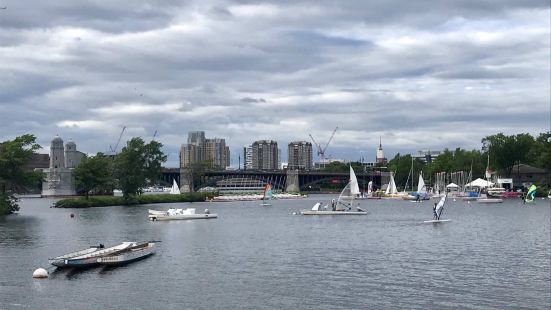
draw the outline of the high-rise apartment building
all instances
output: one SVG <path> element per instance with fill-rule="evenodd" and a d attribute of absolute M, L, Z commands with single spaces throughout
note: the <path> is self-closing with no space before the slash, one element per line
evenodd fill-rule
<path fill-rule="evenodd" d="M 244 146 L 243 151 L 244 170 L 251 169 L 253 169 L 253 151 L 252 144 L 248 144 Z"/>
<path fill-rule="evenodd" d="M 298 141 L 294 142 L 290 142 L 288 145 L 288 169 L 295 169 L 308 170 L 312 169 L 313 163 L 313 158 L 312 145 L 310 142 L 302 141 Z"/>
<path fill-rule="evenodd" d="M 180 168 L 186 168 L 190 167 L 194 164 L 204 162 L 208 163 L 213 167 L 225 168 L 230 165 L 230 152 L 229 147 L 226 146 L 225 139 L 217 138 L 209 139 L 205 138 L 205 133 L 202 131 L 193 131 L 188 133 L 188 137 L 187 144 L 182 144 L 180 151 Z"/>
<path fill-rule="evenodd" d="M 278 151 L 277 142 L 272 140 L 261 140 L 259 141 L 255 141 L 252 145 L 252 168 L 256 170 L 277 170 L 281 168 L 278 165 Z"/>

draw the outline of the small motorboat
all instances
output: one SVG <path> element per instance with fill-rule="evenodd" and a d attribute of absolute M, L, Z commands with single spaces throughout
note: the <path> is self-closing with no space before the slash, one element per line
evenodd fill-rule
<path fill-rule="evenodd" d="M 150 241 L 139 244 L 105 255 L 98 258 L 97 261 L 100 265 L 105 265 L 114 266 L 121 265 L 133 262 L 150 256 L 155 253 L 155 242 Z"/>
<path fill-rule="evenodd" d="M 168 209 L 167 211 L 149 210 L 148 215 L 149 220 L 154 221 L 180 220 L 205 219 L 209 219 L 218 218 L 216 213 L 212 213 L 206 208 L 204 213 L 196 213 L 196 208 L 188 208 L 186 209 Z"/>
<path fill-rule="evenodd" d="M 82 250 L 76 251 L 59 256 L 52 258 L 48 259 L 49 263 L 55 266 L 59 267 L 63 267 L 65 263 L 65 260 L 80 256 L 91 254 L 104 248 L 103 244 L 98 244 L 100 245 L 90 247 Z"/>

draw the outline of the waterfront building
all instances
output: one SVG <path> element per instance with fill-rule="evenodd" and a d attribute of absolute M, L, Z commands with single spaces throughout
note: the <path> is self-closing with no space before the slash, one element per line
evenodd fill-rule
<path fill-rule="evenodd" d="M 73 171 L 80 163 L 85 154 L 81 152 L 77 151 L 76 144 L 71 141 L 64 146 L 63 141 L 57 134 L 51 142 L 50 151 L 50 159 L 49 168 L 41 170 L 45 175 L 45 179 L 42 184 L 42 196 L 65 196 L 76 195 Z"/>
<path fill-rule="evenodd" d="M 217 138 L 207 139 L 203 131 L 192 131 L 188 133 L 187 144 L 183 144 L 180 149 L 180 168 L 188 168 L 197 163 L 209 163 L 213 167 L 224 168 L 224 169 L 230 165 L 230 151 L 228 146 L 226 146 L 225 139 Z"/>
<path fill-rule="evenodd" d="M 288 143 L 288 161 L 287 168 L 290 169 L 311 170 L 313 163 L 313 158 L 312 145 L 310 142 L 302 141 L 297 141 Z"/>
<path fill-rule="evenodd" d="M 248 144 L 244 146 L 243 150 L 244 170 L 251 169 L 252 169 L 253 165 L 253 160 L 252 162 L 253 154 L 252 144 Z"/>
<path fill-rule="evenodd" d="M 279 158 L 277 142 L 272 140 L 261 140 L 255 141 L 252 145 L 252 168 L 256 170 L 279 170 Z"/>
<path fill-rule="evenodd" d="M 443 151 L 441 151 L 421 150 L 416 153 L 418 154 L 411 154 L 411 155 L 414 159 L 418 159 L 424 162 L 425 163 L 431 163 L 433 159 L 439 156 L 442 152 Z"/>

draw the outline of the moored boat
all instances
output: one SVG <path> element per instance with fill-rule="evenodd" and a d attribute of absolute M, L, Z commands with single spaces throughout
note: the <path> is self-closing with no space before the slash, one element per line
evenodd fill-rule
<path fill-rule="evenodd" d="M 65 263 L 65 260 L 84 255 L 87 255 L 100 250 L 104 248 L 103 244 L 99 244 L 101 245 L 93 246 L 89 247 L 89 248 L 69 253 L 52 258 L 48 260 L 50 264 L 59 267 L 63 267 Z"/>
<path fill-rule="evenodd" d="M 116 246 L 105 248 L 89 253 L 64 259 L 62 263 L 55 266 L 59 267 L 66 267 L 85 268 L 95 266 L 98 264 L 98 258 L 136 245 L 136 242 L 124 242 Z"/>
<path fill-rule="evenodd" d="M 150 256 L 155 253 L 155 242 L 149 241 L 151 242 L 146 242 L 129 247 L 106 255 L 98 258 L 97 261 L 100 265 L 107 265 L 112 266 L 121 265 L 133 262 Z"/>

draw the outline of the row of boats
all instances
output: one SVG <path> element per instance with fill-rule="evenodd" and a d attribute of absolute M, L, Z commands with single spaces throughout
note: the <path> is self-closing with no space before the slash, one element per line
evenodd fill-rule
<path fill-rule="evenodd" d="M 77 268 L 87 268 L 100 265 L 113 266 L 123 265 L 129 263 L 151 256 L 155 253 L 155 241 L 141 242 L 143 243 L 131 242 L 123 242 L 120 244 L 107 248 L 102 244 L 81 250 L 69 253 L 49 259 L 50 264 L 59 268 L 64 268 L 68 267 Z"/>

